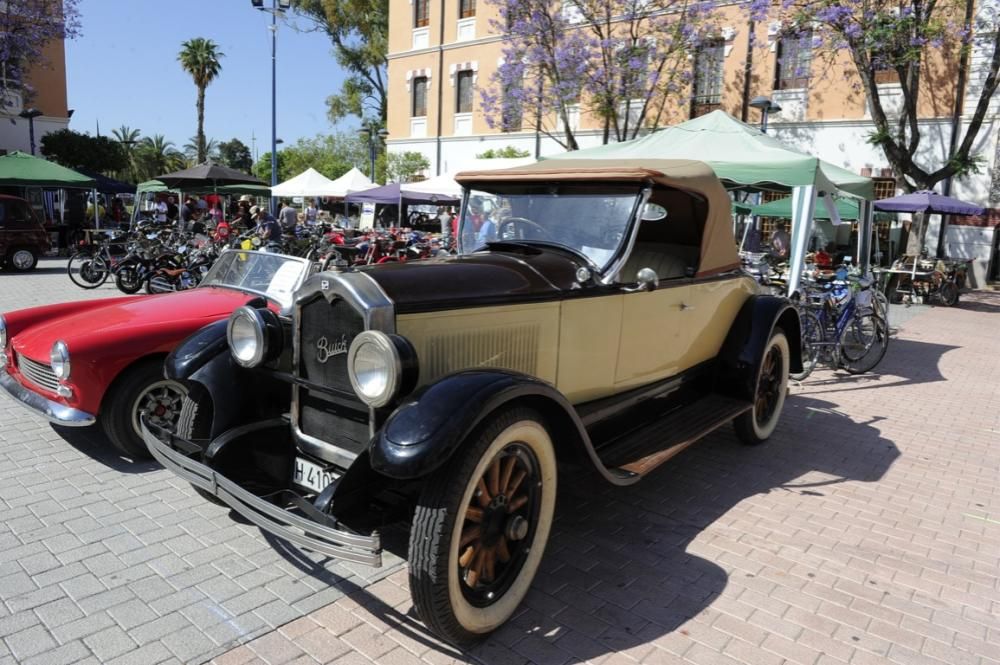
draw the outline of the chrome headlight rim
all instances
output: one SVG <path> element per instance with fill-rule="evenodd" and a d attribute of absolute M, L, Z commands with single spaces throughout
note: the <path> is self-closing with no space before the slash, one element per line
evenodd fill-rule
<path fill-rule="evenodd" d="M 357 335 L 352 341 L 348 353 L 347 364 L 348 374 L 351 385 L 359 399 L 372 408 L 380 408 L 389 405 L 399 393 L 403 380 L 403 360 L 397 346 L 388 334 L 379 331 L 367 330 Z M 372 345 L 385 362 L 385 384 L 383 389 L 376 394 L 370 394 L 365 391 L 356 371 L 356 363 L 359 355 L 368 345 Z"/>
<path fill-rule="evenodd" d="M 248 306 L 241 306 L 231 314 L 227 323 L 227 342 L 233 359 L 242 367 L 251 368 L 258 366 L 263 362 L 266 354 L 266 345 L 265 326 L 258 310 Z M 253 353 L 248 357 L 244 354 L 239 353 L 238 344 L 234 342 L 234 327 L 246 321 L 251 327 L 254 342 Z"/>
<path fill-rule="evenodd" d="M 62 340 L 57 340 L 53 345 L 50 351 L 50 365 L 53 373 L 59 380 L 64 381 L 69 378 L 71 371 L 71 366 L 68 345 Z"/>

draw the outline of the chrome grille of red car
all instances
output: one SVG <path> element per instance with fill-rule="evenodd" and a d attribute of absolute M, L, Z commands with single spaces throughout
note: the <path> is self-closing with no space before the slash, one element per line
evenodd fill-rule
<path fill-rule="evenodd" d="M 59 384 L 57 378 L 48 364 L 39 363 L 20 354 L 15 354 L 17 365 L 22 375 L 30 382 L 45 390 L 52 392 L 56 392 Z"/>

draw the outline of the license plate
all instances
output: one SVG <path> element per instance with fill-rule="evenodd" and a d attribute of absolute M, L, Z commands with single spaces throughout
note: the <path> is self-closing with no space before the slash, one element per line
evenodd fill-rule
<path fill-rule="evenodd" d="M 294 465 L 293 478 L 294 483 L 319 493 L 328 485 L 336 479 L 340 475 L 330 470 L 326 469 L 308 460 L 296 457 Z"/>

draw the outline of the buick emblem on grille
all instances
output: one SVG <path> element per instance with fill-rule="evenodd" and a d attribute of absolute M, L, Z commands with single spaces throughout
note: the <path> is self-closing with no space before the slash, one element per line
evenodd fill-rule
<path fill-rule="evenodd" d="M 325 336 L 319 338 L 316 343 L 317 349 L 317 360 L 320 364 L 324 364 L 332 357 L 342 354 L 348 353 L 348 346 L 347 335 L 345 334 L 338 339 L 331 343 Z"/>

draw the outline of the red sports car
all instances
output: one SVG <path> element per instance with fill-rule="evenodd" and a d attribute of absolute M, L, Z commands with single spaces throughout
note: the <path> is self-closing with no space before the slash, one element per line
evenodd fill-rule
<path fill-rule="evenodd" d="M 314 265 L 305 259 L 275 254 L 233 250 L 223 253 L 198 288 L 177 293 L 56 304 L 0 314 L 0 387 L 30 410 L 59 425 L 84 426 L 99 422 L 110 440 L 126 456 L 136 459 L 150 456 L 141 437 L 139 418 L 143 414 L 169 428 L 175 426 L 187 387 L 163 377 L 163 359 L 181 341 L 206 324 L 227 318 L 233 310 L 262 295 L 276 311 L 291 305 L 292 295 Z"/>

